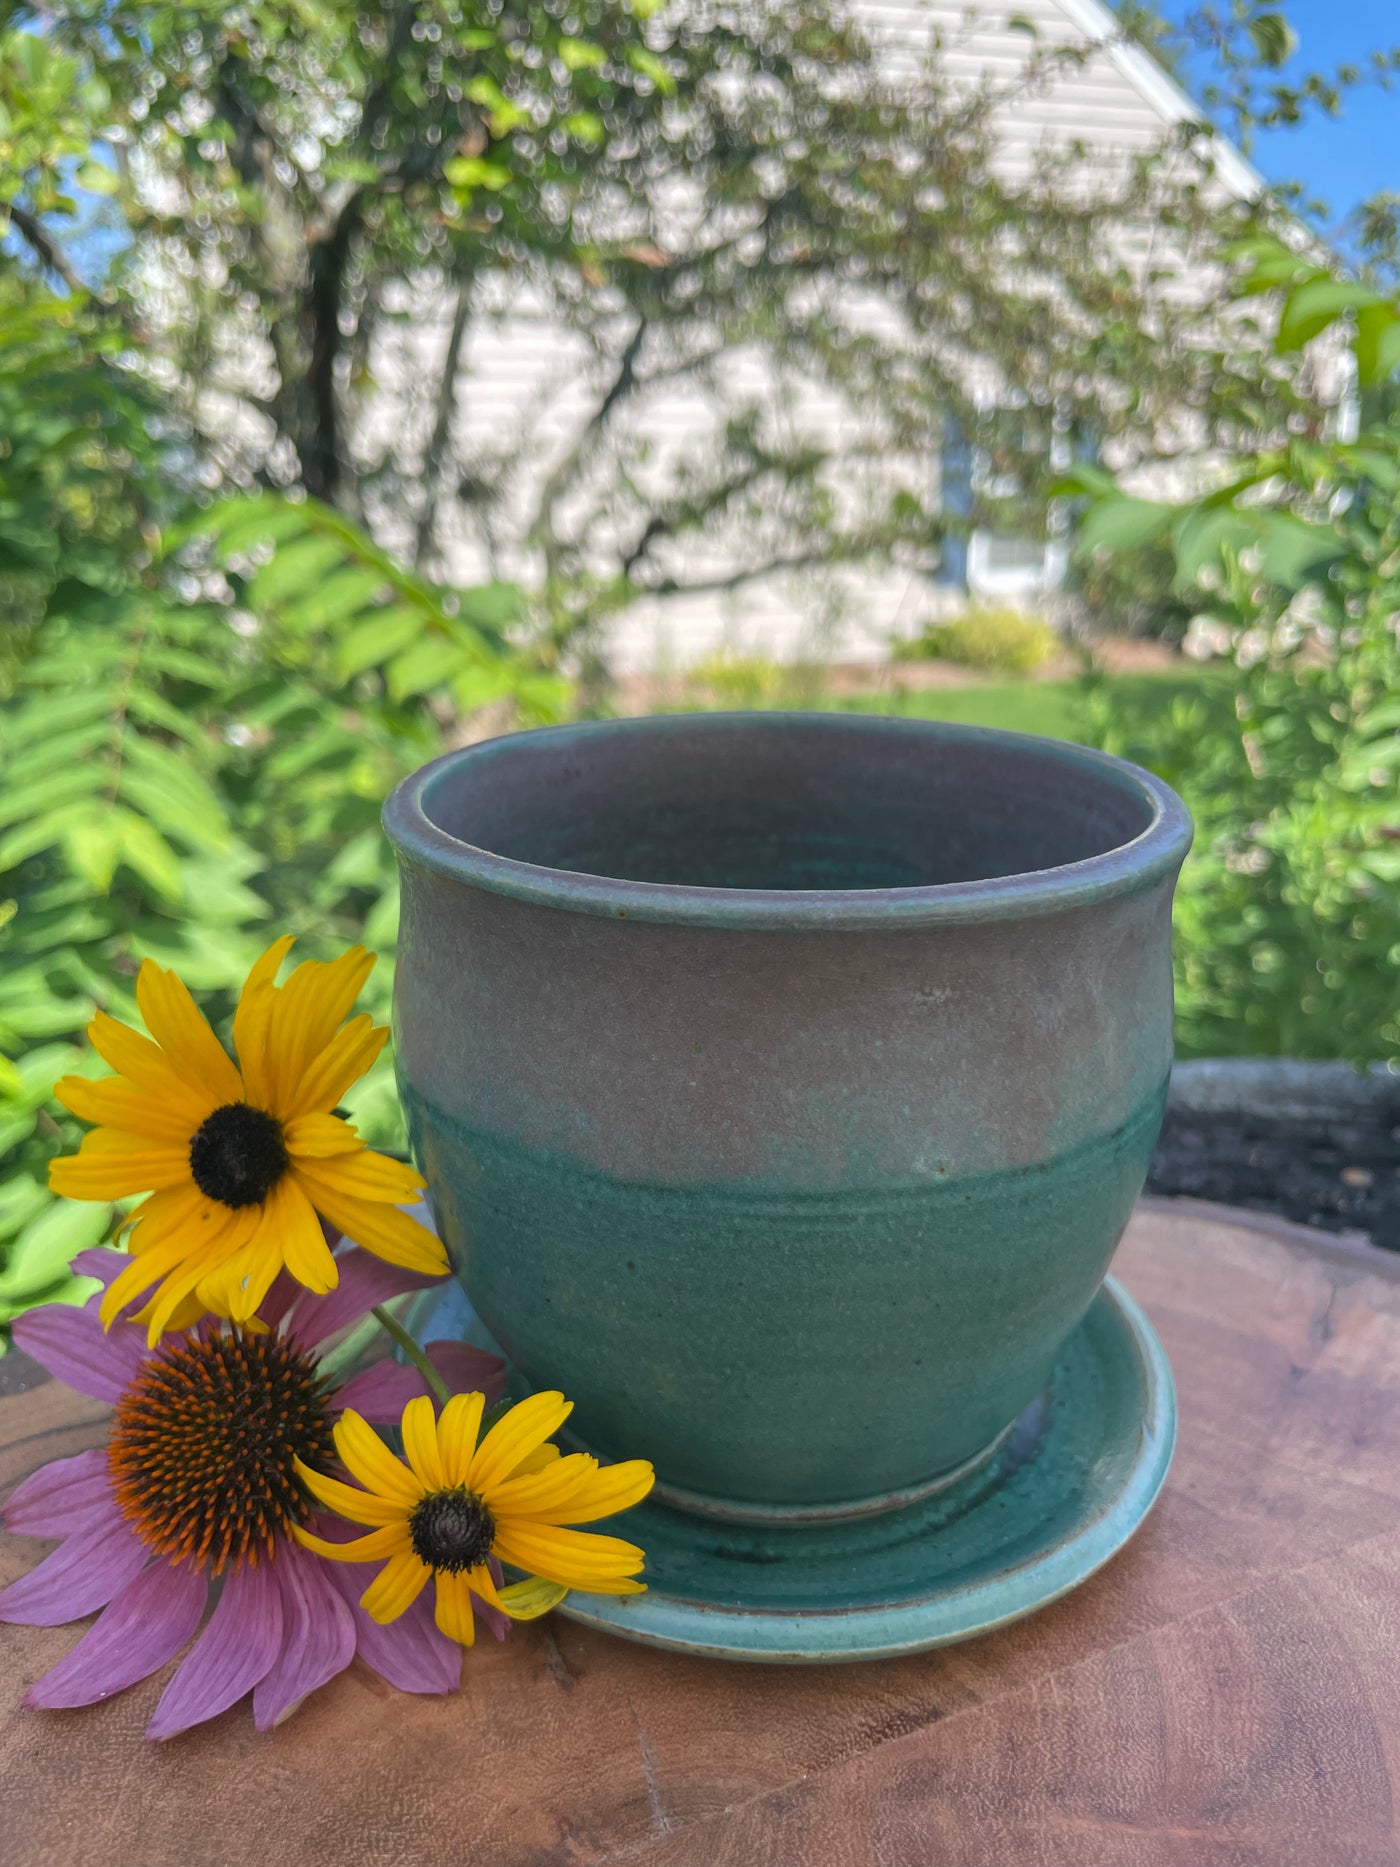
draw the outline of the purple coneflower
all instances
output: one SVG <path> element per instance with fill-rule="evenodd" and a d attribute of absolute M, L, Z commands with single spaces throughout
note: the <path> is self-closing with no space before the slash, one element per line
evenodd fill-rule
<path fill-rule="evenodd" d="M 327 1295 L 309 1295 L 284 1273 L 260 1309 L 266 1331 L 207 1321 L 148 1346 L 146 1330 L 122 1318 L 103 1331 L 100 1292 L 82 1308 L 50 1305 L 16 1319 L 15 1342 L 54 1376 L 114 1409 L 108 1446 L 53 1462 L 22 1481 L 4 1506 L 4 1526 L 13 1533 L 63 1539 L 57 1549 L 0 1594 L 0 1621 L 53 1627 L 102 1610 L 71 1652 L 24 1694 L 31 1708 L 67 1708 L 103 1700 L 154 1673 L 194 1640 L 160 1699 L 146 1736 L 168 1738 L 231 1707 L 251 1690 L 256 1727 L 267 1730 L 358 1656 L 397 1688 L 418 1693 L 450 1692 L 459 1683 L 461 1647 L 438 1630 L 426 1600 L 391 1626 L 377 1625 L 358 1603 L 369 1573 L 316 1555 L 297 1544 L 292 1530 L 330 1529 L 295 1470 L 296 1460 L 327 1473 L 335 1467 L 333 1423 L 347 1405 L 369 1421 L 398 1421 L 408 1400 L 427 1392 L 421 1373 L 381 1359 L 339 1385 L 319 1367 L 325 1349 L 377 1304 L 443 1279 L 397 1267 L 352 1247 L 338 1258 L 338 1286 Z M 449 1389 L 500 1395 L 504 1374 L 498 1359 L 459 1343 L 436 1343 L 427 1352 Z M 96 1249 L 81 1254 L 73 1267 L 109 1286 L 131 1261 L 124 1253 Z M 506 1621 L 481 1604 L 477 1612 L 500 1638 Z M 217 1591 L 213 1612 L 201 1629 L 213 1582 Z"/>

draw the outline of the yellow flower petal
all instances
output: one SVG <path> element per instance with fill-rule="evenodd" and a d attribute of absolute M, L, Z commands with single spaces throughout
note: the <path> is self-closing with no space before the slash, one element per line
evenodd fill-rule
<path fill-rule="evenodd" d="M 491 1502 L 489 1491 L 545 1439 L 555 1432 L 572 1411 L 572 1405 L 561 1393 L 549 1391 L 531 1396 L 513 1407 L 486 1435 L 473 1458 L 467 1480 L 469 1488 Z"/>
<path fill-rule="evenodd" d="M 413 1202 L 425 1184 L 421 1176 L 409 1165 L 362 1147 L 352 1152 L 342 1152 L 329 1157 L 297 1160 L 297 1169 L 310 1181 L 342 1196 L 385 1202 L 393 1206 L 402 1206 Z"/>
<path fill-rule="evenodd" d="M 216 1314 L 246 1325 L 251 1322 L 284 1264 L 278 1229 L 269 1221 L 267 1205 L 249 1209 L 253 1223 L 236 1254 L 232 1254 L 201 1283 L 199 1288 L 208 1308 Z"/>
<path fill-rule="evenodd" d="M 449 1269 L 445 1249 L 437 1237 L 398 1207 L 346 1196 L 330 1188 L 307 1172 L 304 1161 L 295 1162 L 293 1170 L 317 1210 L 353 1242 L 390 1263 L 432 1275 L 441 1275 Z"/>
<path fill-rule="evenodd" d="M 597 1593 L 640 1593 L 643 1586 L 632 1579 L 644 1564 L 644 1552 L 636 1546 L 608 1535 L 514 1521 L 498 1522 L 492 1552 L 501 1561 L 568 1588 Z"/>
<path fill-rule="evenodd" d="M 475 1629 L 470 1590 L 465 1575 L 437 1572 L 435 1618 L 438 1629 L 447 1637 L 466 1647 L 473 1646 Z"/>
<path fill-rule="evenodd" d="M 132 1258 L 131 1262 L 116 1278 L 103 1295 L 99 1312 L 104 1327 L 110 1327 L 117 1314 L 134 1298 L 192 1261 L 201 1267 L 200 1272 L 219 1260 L 221 1250 L 230 1233 L 235 1215 L 225 1212 L 221 1222 L 211 1231 L 203 1231 L 194 1240 L 182 1230 L 178 1230 Z"/>
<path fill-rule="evenodd" d="M 501 1611 L 502 1605 L 501 1600 L 487 1565 L 483 1563 L 465 1572 L 465 1578 L 471 1590 L 490 1606 Z"/>
<path fill-rule="evenodd" d="M 243 1101 L 245 1084 L 179 976 L 148 959 L 142 962 L 136 985 L 136 999 L 145 1023 L 175 1072 L 199 1093 L 211 1093 L 219 1104 Z"/>
<path fill-rule="evenodd" d="M 275 1003 L 275 976 L 294 941 L 292 936 L 283 936 L 265 951 L 251 969 L 243 988 L 233 1022 L 233 1036 L 248 1101 L 259 1108 L 270 1108 L 267 1034 Z"/>
<path fill-rule="evenodd" d="M 284 1120 L 289 1121 L 304 1113 L 335 1108 L 351 1086 L 365 1074 L 377 1059 L 389 1037 L 388 1027 L 375 1027 L 369 1014 L 362 1014 L 350 1022 L 337 1034 L 313 1062 L 280 1111 Z"/>
<path fill-rule="evenodd" d="M 276 1112 L 288 1116 L 308 1069 L 337 1033 L 375 964 L 374 956 L 359 946 L 350 948 L 331 962 L 303 961 L 278 991 L 266 1038 L 269 1090 Z"/>
<path fill-rule="evenodd" d="M 283 1124 L 283 1139 L 289 1153 L 313 1158 L 334 1156 L 359 1151 L 365 1146 L 353 1125 L 338 1116 L 324 1113 L 311 1113 L 299 1116 Z"/>
<path fill-rule="evenodd" d="M 148 1342 L 153 1348 L 164 1332 L 174 1326 L 174 1315 L 184 1310 L 190 1298 L 209 1276 L 227 1261 L 237 1257 L 258 1222 L 253 1212 L 238 1212 L 231 1215 L 227 1225 L 217 1238 L 208 1242 L 165 1278 L 155 1301 L 150 1305 L 147 1320 Z"/>
<path fill-rule="evenodd" d="M 399 1502 L 407 1516 L 421 1499 L 425 1489 L 361 1417 L 353 1409 L 345 1409 L 334 1429 L 334 1439 L 342 1460 L 351 1473 L 362 1485 L 384 1497 Z"/>
<path fill-rule="evenodd" d="M 266 1223 L 276 1234 L 282 1260 L 290 1274 L 300 1283 L 315 1294 L 325 1294 L 339 1285 L 339 1271 L 314 1208 L 293 1174 L 289 1173 L 272 1190 L 265 1203 Z"/>
<path fill-rule="evenodd" d="M 453 1396 L 446 1404 L 437 1422 L 437 1438 L 447 1485 L 464 1487 L 476 1445 L 485 1404 L 484 1394 L 470 1393 Z"/>
<path fill-rule="evenodd" d="M 579 1453 L 552 1461 L 535 1473 L 511 1476 L 492 1485 L 490 1508 L 500 1520 L 519 1516 L 550 1521 L 567 1521 L 557 1510 L 578 1496 L 590 1478 L 596 1478 L 599 1469 L 597 1460 L 590 1455 Z"/>
<path fill-rule="evenodd" d="M 130 1249 L 134 1255 L 140 1255 L 179 1232 L 186 1233 L 186 1247 L 192 1253 L 225 1222 L 229 1209 L 208 1199 L 191 1179 L 182 1185 L 153 1192 L 131 1216 Z"/>
<path fill-rule="evenodd" d="M 157 1141 L 188 1146 L 196 1130 L 215 1106 L 182 1087 L 178 1098 L 151 1094 L 118 1077 L 96 1081 L 76 1076 L 65 1076 L 55 1084 L 54 1097 L 79 1119 Z"/>
<path fill-rule="evenodd" d="M 557 1606 L 567 1597 L 568 1589 L 561 1585 L 532 1577 L 523 1581 L 512 1584 L 499 1591 L 499 1607 L 513 1620 L 525 1621 L 537 1619 Z"/>
<path fill-rule="evenodd" d="M 404 1409 L 401 1426 L 405 1454 L 409 1465 L 424 1491 L 441 1491 L 449 1488 L 438 1444 L 434 1406 L 431 1399 L 424 1395 L 411 1400 Z"/>
<path fill-rule="evenodd" d="M 575 1526 L 609 1517 L 636 1505 L 650 1493 L 655 1482 L 653 1468 L 648 1461 L 634 1460 L 576 1475 L 570 1487 L 552 1500 L 532 1503 L 526 1498 L 505 1500 L 506 1486 L 493 1494 L 493 1507 L 509 1518 Z"/>
<path fill-rule="evenodd" d="M 388 1624 L 400 1617 L 413 1603 L 431 1578 L 433 1572 L 411 1549 L 391 1556 L 379 1574 L 360 1597 L 360 1604 L 377 1624 Z"/>
<path fill-rule="evenodd" d="M 112 1200 L 173 1187 L 190 1180 L 189 1147 L 159 1146 L 112 1129 L 96 1129 L 84 1137 L 77 1155 L 57 1158 L 50 1162 L 49 1182 L 52 1190 L 65 1197 L 83 1200 Z"/>
<path fill-rule="evenodd" d="M 305 1548 L 332 1560 L 352 1562 L 366 1562 L 394 1557 L 412 1548 L 406 1522 L 385 1526 L 371 1531 L 366 1535 L 343 1543 L 326 1540 L 297 1525 L 292 1526 L 293 1537 Z"/>
<path fill-rule="evenodd" d="M 560 1448 L 552 1442 L 546 1442 L 527 1455 L 507 1475 L 511 1479 L 544 1470 L 549 1465 L 562 1457 Z"/>
<path fill-rule="evenodd" d="M 206 1315 L 208 1307 L 199 1297 L 197 1291 L 175 1306 L 164 1326 L 168 1331 L 179 1332 L 191 1328 Z M 132 1312 L 130 1319 L 133 1326 L 148 1328 L 160 1299 L 159 1292 L 139 1310 Z"/>
<path fill-rule="evenodd" d="M 299 1459 L 294 1459 L 294 1467 L 302 1482 L 317 1500 L 339 1515 L 351 1521 L 375 1527 L 406 1522 L 404 1509 L 399 1502 L 346 1485 L 340 1481 L 314 1470 Z"/>
<path fill-rule="evenodd" d="M 183 1097 L 201 1108 L 200 1121 L 217 1105 L 210 1095 L 207 1107 L 203 1107 L 205 1091 L 183 1081 L 154 1042 L 99 1010 L 87 1028 L 89 1039 L 100 1056 L 131 1083 L 148 1094 L 178 1103 Z"/>

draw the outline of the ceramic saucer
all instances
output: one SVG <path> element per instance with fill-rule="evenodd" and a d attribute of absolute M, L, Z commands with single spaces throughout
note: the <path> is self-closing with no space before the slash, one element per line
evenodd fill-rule
<path fill-rule="evenodd" d="M 1110 1278 L 1061 1353 L 1046 1386 L 986 1463 L 934 1496 L 885 1515 L 779 1527 L 734 1523 L 644 1503 L 611 1526 L 647 1550 L 646 1594 L 619 1598 L 573 1594 L 559 1611 L 570 1619 L 660 1648 L 738 1660 L 787 1663 L 850 1661 L 912 1653 L 965 1640 L 1030 1614 L 1079 1585 L 1121 1549 L 1146 1516 L 1161 1487 L 1173 1452 L 1176 1412 L 1172 1376 L 1161 1344 L 1137 1304 Z M 413 1323 L 426 1336 L 460 1333 L 471 1314 L 459 1292 L 452 1287 L 420 1307 Z"/>

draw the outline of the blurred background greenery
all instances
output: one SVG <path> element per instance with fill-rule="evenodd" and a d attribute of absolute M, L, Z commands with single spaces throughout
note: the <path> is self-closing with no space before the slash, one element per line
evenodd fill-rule
<path fill-rule="evenodd" d="M 1059 156 L 1008 182 L 994 160 L 993 99 L 926 74 L 918 95 L 892 95 L 858 30 L 817 4 L 668 15 L 646 0 L 224 4 L 67 0 L 0 11 L 0 1317 L 74 1291 L 65 1265 L 114 1215 L 50 1200 L 46 1161 L 77 1138 L 50 1093 L 59 1074 L 94 1067 L 80 1034 L 96 1005 L 133 1018 L 132 981 L 144 956 L 177 967 L 220 1023 L 260 946 L 284 930 L 320 954 L 361 939 L 382 956 L 367 1003 L 387 1011 L 398 902 L 377 813 L 395 779 L 447 745 L 525 724 L 648 706 L 823 706 L 896 711 L 1080 738 L 1144 762 L 1182 790 L 1200 826 L 1177 911 L 1181 1052 L 1399 1058 L 1400 414 L 1394 211 L 1378 203 L 1345 266 L 1275 195 L 1226 202 L 1166 143 L 1088 200 Z M 724 653 L 650 686 L 614 680 L 605 653 L 608 619 L 669 587 L 652 560 L 658 541 L 709 536 L 739 516 L 759 527 L 762 564 L 936 566 L 954 531 L 979 523 L 1074 538 L 1075 628 L 987 606 L 937 623 L 878 669 L 839 670 Z M 493 488 L 457 480 L 447 444 L 456 353 L 501 278 L 536 291 L 608 366 L 601 402 L 536 504 L 530 576 L 454 584 L 441 537 L 453 501 L 491 502 Z M 957 515 L 904 487 L 839 498 L 841 457 L 736 420 L 676 492 L 648 491 L 641 460 L 591 449 L 634 384 L 643 336 L 661 368 L 684 376 L 764 344 L 785 370 L 876 410 L 891 451 L 933 452 L 952 423 L 975 436 L 998 470 Z M 366 436 L 375 334 L 424 275 L 454 308 L 425 447 Z M 1230 123 L 1304 106 L 1280 81 L 1279 9 L 1241 2 L 1213 20 Z M 1172 304 L 1123 261 L 1114 230 L 1145 215 L 1219 275 L 1210 303 Z M 1175 451 L 1209 493 L 1177 504 L 1131 495 L 1076 444 L 1085 433 L 1126 469 L 1181 409 L 1193 416 Z M 829 307 L 852 282 L 901 306 L 901 325 L 853 334 Z M 372 1140 L 401 1137 L 387 1062 L 350 1099 Z M 1344 421 L 1303 362 L 1320 343 L 1356 386 Z M 970 363 L 1033 383 L 1034 392 L 992 409 L 969 385 Z M 685 186 L 714 213 L 681 251 L 665 220 Z M 602 460 L 613 477 L 581 526 L 569 497 Z M 1122 30 L 1166 45 L 1153 8 L 1131 8 Z M 1127 620 L 1156 647 L 1136 660 L 1107 641 Z"/>

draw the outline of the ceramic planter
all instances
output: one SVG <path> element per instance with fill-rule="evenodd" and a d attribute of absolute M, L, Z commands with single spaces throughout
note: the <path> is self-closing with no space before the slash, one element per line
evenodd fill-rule
<path fill-rule="evenodd" d="M 570 1431 L 601 1456 L 650 1456 L 663 1498 L 692 1512 L 778 1524 L 879 1513 L 931 1492 L 988 1455 L 1035 1396 L 1093 1300 L 1148 1167 L 1171 1063 L 1170 901 L 1191 828 L 1177 797 L 1150 775 L 1095 751 L 1019 735 L 871 716 L 744 714 L 605 722 L 523 733 L 448 754 L 403 783 L 385 809 L 404 884 L 396 1015 L 397 1065 L 413 1143 L 459 1276 L 478 1313 L 529 1384 L 560 1387 L 577 1402 Z"/>

